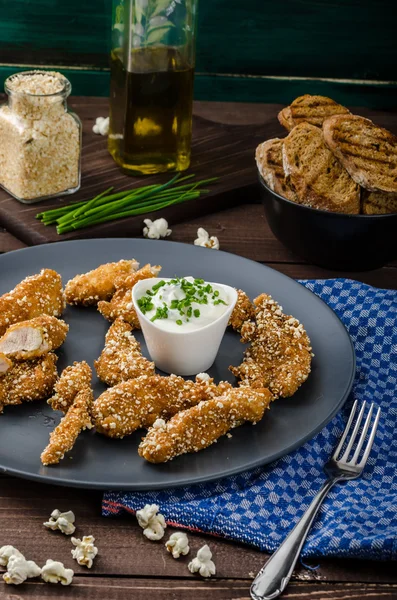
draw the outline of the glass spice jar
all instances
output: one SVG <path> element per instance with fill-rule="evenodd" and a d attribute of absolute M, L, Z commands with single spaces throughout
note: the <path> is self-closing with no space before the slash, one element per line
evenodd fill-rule
<path fill-rule="evenodd" d="M 56 72 L 34 70 L 18 73 L 8 78 L 5 83 L 5 90 L 8 96 L 8 103 L 0 107 L 0 186 L 18 200 L 28 204 L 56 196 L 73 193 L 80 188 L 81 124 L 78 116 L 67 109 L 67 98 L 71 91 L 71 85 L 67 78 Z"/>

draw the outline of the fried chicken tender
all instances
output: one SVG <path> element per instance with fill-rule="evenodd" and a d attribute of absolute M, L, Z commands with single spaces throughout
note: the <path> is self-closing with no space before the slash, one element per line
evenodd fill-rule
<path fill-rule="evenodd" d="M 10 326 L 16 323 L 34 318 L 43 314 L 52 315 L 59 318 L 65 307 L 65 302 L 63 293 L 61 276 L 55 271 L 50 269 L 42 269 L 40 273 L 26 278 L 22 281 L 11 291 L 5 294 L 0 297 L 0 336 L 2 336 Z"/>
<path fill-rule="evenodd" d="M 256 321 L 256 325 L 251 322 L 246 322 L 242 328 L 242 341 L 246 342 L 251 341 L 250 347 L 246 350 L 243 362 L 239 367 L 229 367 L 233 374 L 240 379 L 240 386 L 261 387 L 269 388 L 275 398 L 292 396 L 308 377 L 311 369 L 312 351 L 309 338 L 303 327 L 296 318 L 284 314 L 281 307 L 269 295 L 263 294 L 254 299 Z"/>
<path fill-rule="evenodd" d="M 106 391 L 94 402 L 93 411 L 93 419 L 97 431 L 109 437 L 121 438 L 132 433 L 139 428 L 147 428 L 153 425 L 157 418 L 168 419 L 178 412 L 195 405 L 202 401 L 221 395 L 233 387 L 225 381 L 216 386 L 211 379 L 204 381 L 198 379 L 194 382 L 175 375 L 164 377 L 158 375 L 150 376 L 144 375 L 138 378 L 125 381 Z"/>
<path fill-rule="evenodd" d="M 111 326 L 108 331 L 105 338 L 105 346 L 99 358 L 94 363 L 95 368 L 98 376 L 102 381 L 109 385 L 115 385 L 121 382 L 138 377 L 144 374 L 153 375 L 155 371 L 155 364 L 142 356 L 139 343 L 132 334 L 132 326 L 119 317 Z"/>
<path fill-rule="evenodd" d="M 230 430 L 248 421 L 254 423 L 261 421 L 265 410 L 273 398 L 268 389 L 232 388 L 223 395 L 201 402 L 197 405 L 177 413 L 167 423 L 162 419 L 157 419 L 139 446 L 138 451 L 140 456 L 153 463 L 161 463 L 171 460 L 175 457 L 186 453 L 197 452 L 211 445 Z"/>
<path fill-rule="evenodd" d="M 243 324 L 247 321 L 251 321 L 254 316 L 255 312 L 255 308 L 251 302 L 247 294 L 241 289 L 237 289 L 238 298 L 236 304 L 230 317 L 228 325 L 240 333 Z"/>
<path fill-rule="evenodd" d="M 116 290 L 115 285 L 115 280 L 119 277 L 126 278 L 138 269 L 139 263 L 134 259 L 129 260 L 122 260 L 101 265 L 99 267 L 84 274 L 78 275 L 68 281 L 65 290 L 66 301 L 70 304 L 87 306 L 96 305 L 98 301 L 109 300 Z"/>
<path fill-rule="evenodd" d="M 44 399 L 51 394 L 58 377 L 56 366 L 57 357 L 54 353 L 49 353 L 38 359 L 28 361 L 15 363 L 5 374 L 0 380 L 0 414 L 6 405 L 17 405 L 26 402 Z"/>
<path fill-rule="evenodd" d="M 132 289 L 137 282 L 146 279 L 157 277 L 161 270 L 161 266 L 152 266 L 149 263 L 126 278 L 118 278 L 115 283 L 116 291 L 109 302 L 104 301 L 98 302 L 98 310 L 106 319 L 112 322 L 117 318 L 122 317 L 124 321 L 128 322 L 134 329 L 140 329 L 139 320 L 132 302 Z"/>
<path fill-rule="evenodd" d="M 4 376 L 13 366 L 13 362 L 4 354 L 0 352 L 0 378 Z"/>
<path fill-rule="evenodd" d="M 91 387 L 92 377 L 92 371 L 90 367 L 84 360 L 80 362 L 74 362 L 73 365 L 66 367 L 61 374 L 59 379 L 55 385 L 54 390 L 54 395 L 46 401 L 55 410 L 59 410 L 65 413 L 67 412 L 74 401 L 78 393 L 83 389 Z"/>
<path fill-rule="evenodd" d="M 93 392 L 88 386 L 79 392 L 75 398 L 71 406 L 56 428 L 51 432 L 49 443 L 41 455 L 41 461 L 43 465 L 57 464 L 62 460 L 66 452 L 72 449 L 80 432 L 86 429 L 92 428 L 91 410 L 93 399 Z"/>
<path fill-rule="evenodd" d="M 65 322 L 49 315 L 42 315 L 30 320 L 17 323 L 8 328 L 6 332 L 0 340 L 0 352 L 11 358 L 18 360 L 27 360 L 39 357 L 51 351 L 55 350 L 62 345 L 66 338 L 69 328 Z"/>

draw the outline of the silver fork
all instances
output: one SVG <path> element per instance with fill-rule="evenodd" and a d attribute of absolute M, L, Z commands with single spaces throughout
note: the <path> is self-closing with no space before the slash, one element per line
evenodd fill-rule
<path fill-rule="evenodd" d="M 271 600 L 279 596 L 287 586 L 304 543 L 319 509 L 323 501 L 334 484 L 340 481 L 345 481 L 359 477 L 364 469 L 372 447 L 380 417 L 380 408 L 377 412 L 365 447 L 364 446 L 373 415 L 374 404 L 371 405 L 355 449 L 352 458 L 348 460 L 357 439 L 366 406 L 366 401 L 362 406 L 352 432 L 353 422 L 357 407 L 357 401 L 355 401 L 352 408 L 347 425 L 331 459 L 323 468 L 328 477 L 320 490 L 313 500 L 301 519 L 279 547 L 265 564 L 252 583 L 250 592 L 252 600 Z M 349 435 L 349 440 L 342 456 L 338 458 Z M 359 460 L 362 451 L 362 456 Z"/>

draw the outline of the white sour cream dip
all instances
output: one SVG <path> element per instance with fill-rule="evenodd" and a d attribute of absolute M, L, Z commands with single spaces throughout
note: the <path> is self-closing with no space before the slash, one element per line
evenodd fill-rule
<path fill-rule="evenodd" d="M 201 279 L 196 279 L 190 277 L 157 280 L 156 284 L 151 285 L 148 278 L 146 291 L 137 299 L 139 310 L 154 324 L 162 330 L 181 333 L 200 329 L 214 322 L 228 310 L 231 302 L 226 289 L 220 284 L 207 282 Z"/>

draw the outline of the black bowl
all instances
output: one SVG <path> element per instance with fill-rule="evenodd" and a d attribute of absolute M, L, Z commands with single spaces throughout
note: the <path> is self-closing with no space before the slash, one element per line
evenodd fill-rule
<path fill-rule="evenodd" d="M 348 271 L 364 271 L 378 268 L 397 258 L 397 214 L 373 215 L 352 215 L 319 210 L 304 206 L 284 198 L 270 189 L 259 174 L 262 201 L 269 225 L 274 235 L 290 250 L 313 264 L 327 268 Z"/>

